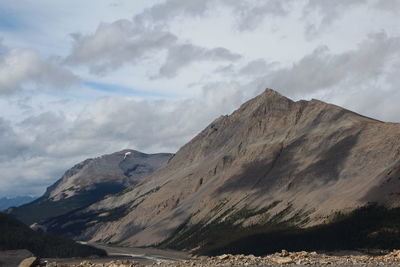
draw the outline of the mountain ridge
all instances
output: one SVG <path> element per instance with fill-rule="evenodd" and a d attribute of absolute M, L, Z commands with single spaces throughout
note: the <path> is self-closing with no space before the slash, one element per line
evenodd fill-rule
<path fill-rule="evenodd" d="M 140 182 L 157 169 L 164 165 L 172 155 L 168 153 L 148 154 L 129 149 L 125 149 L 111 154 L 107 154 L 99 157 L 85 160 L 75 165 L 64 173 L 64 175 L 52 185 L 47 188 L 45 193 L 40 198 L 16 208 L 10 208 L 6 212 L 13 215 L 27 224 L 38 223 L 51 217 L 55 217 L 86 206 L 91 204 L 99 200 L 109 194 L 121 192 L 129 186 Z"/>
<path fill-rule="evenodd" d="M 335 212 L 352 211 L 364 206 L 373 201 L 390 208 L 400 206 L 398 175 L 400 178 L 400 143 L 400 124 L 381 122 L 331 104 L 317 100 L 305 101 L 293 101 L 272 90 L 268 89 L 258 96 L 246 102 L 231 114 L 219 117 L 179 150 L 164 167 L 156 171 L 140 184 L 126 190 L 121 194 L 111 196 L 60 219 L 55 218 L 46 222 L 51 231 L 86 240 L 144 246 L 163 243 L 173 235 L 184 239 L 184 232 L 198 235 L 206 226 L 227 221 L 244 229 L 255 226 L 272 227 L 277 224 L 288 224 L 292 227 L 306 228 L 325 223 Z M 113 214 L 114 218 L 95 221 L 99 214 Z M 197 244 L 191 243 L 192 248 L 201 244 L 200 236 Z M 122 213 L 114 214 L 113 209 L 121 209 Z"/>
<path fill-rule="evenodd" d="M 19 206 L 33 201 L 37 198 L 36 197 L 30 196 L 17 196 L 13 197 L 6 197 L 0 198 L 0 211 L 4 210 L 10 207 L 12 207 Z"/>

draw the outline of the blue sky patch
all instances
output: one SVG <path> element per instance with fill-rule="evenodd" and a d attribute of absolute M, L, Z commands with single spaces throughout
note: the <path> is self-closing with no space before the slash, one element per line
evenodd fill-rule
<path fill-rule="evenodd" d="M 148 97 L 174 97 L 174 95 L 170 94 L 157 92 L 146 90 L 141 90 L 123 86 L 112 84 L 95 82 L 91 81 L 84 81 L 83 84 L 84 85 L 93 89 L 94 89 L 110 93 L 111 94 L 117 94 L 129 96 Z"/>
<path fill-rule="evenodd" d="M 29 26 L 25 21 L 22 17 L 21 19 L 20 13 L 19 13 L 12 9 L 3 7 L 0 7 L 0 30 L 9 31 L 18 31 L 27 29 Z"/>

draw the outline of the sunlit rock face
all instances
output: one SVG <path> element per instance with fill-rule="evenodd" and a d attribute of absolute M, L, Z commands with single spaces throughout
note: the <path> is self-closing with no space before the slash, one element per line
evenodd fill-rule
<path fill-rule="evenodd" d="M 158 170 L 141 183 L 126 190 L 120 194 L 110 196 L 86 208 L 46 222 L 51 231 L 87 240 L 135 245 L 151 245 L 170 242 L 183 243 L 191 232 L 199 237 L 189 247 L 201 246 L 202 238 L 199 229 L 223 222 L 242 227 L 262 225 L 274 225 L 284 222 L 288 225 L 304 228 L 324 223 L 337 211 L 350 211 L 373 202 L 390 207 L 399 206 L 400 148 L 400 124 L 386 123 L 365 117 L 340 107 L 316 100 L 295 102 L 268 88 L 264 93 L 245 103 L 232 114 L 218 118 L 183 147 L 169 160 L 168 164 Z M 124 157 L 125 151 L 119 157 Z"/>

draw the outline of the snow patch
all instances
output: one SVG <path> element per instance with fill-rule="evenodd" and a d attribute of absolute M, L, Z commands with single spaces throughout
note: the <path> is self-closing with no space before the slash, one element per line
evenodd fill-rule
<path fill-rule="evenodd" d="M 124 159 L 126 159 L 126 157 L 132 154 L 131 152 L 126 152 L 124 156 Z"/>

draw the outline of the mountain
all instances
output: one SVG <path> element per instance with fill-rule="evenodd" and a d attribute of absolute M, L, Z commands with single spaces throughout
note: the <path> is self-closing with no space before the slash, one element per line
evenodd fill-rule
<path fill-rule="evenodd" d="M 132 185 L 142 182 L 145 178 L 167 162 L 172 155 L 167 153 L 151 154 L 147 154 L 132 150 L 124 150 L 112 154 L 104 155 L 100 157 L 83 161 L 66 171 L 62 178 L 48 188 L 43 196 L 32 202 L 16 208 L 10 208 L 6 212 L 13 215 L 26 224 L 31 224 L 35 222 L 40 222 L 49 218 L 67 213 L 75 209 L 87 206 L 101 199 L 106 195 L 122 191 Z"/>
<path fill-rule="evenodd" d="M 304 246 L 333 248 L 347 245 L 340 240 L 348 241 L 349 246 L 362 246 L 364 242 L 384 238 L 389 230 L 392 239 L 399 235 L 400 229 L 396 207 L 400 206 L 400 124 L 381 122 L 319 100 L 303 101 L 293 101 L 268 88 L 260 95 L 244 104 L 232 114 L 219 117 L 177 152 L 166 165 L 151 175 L 141 184 L 131 187 L 120 194 L 108 196 L 86 208 L 46 221 L 47 230 L 84 240 L 115 243 L 140 246 L 156 245 L 207 252 L 223 251 L 240 252 L 244 244 L 259 244 L 259 248 L 267 249 L 272 239 L 274 249 L 284 245 L 298 249 Z M 399 243 L 394 241 L 383 245 L 391 246 Z M 392 220 L 385 222 L 383 214 Z M 308 239 L 317 241 L 307 243 Z"/>
<path fill-rule="evenodd" d="M 27 249 L 37 256 L 44 257 L 81 257 L 95 255 L 103 256 L 106 255 L 104 251 L 99 249 L 84 245 L 79 244 L 69 239 L 55 236 L 51 234 L 33 231 L 26 225 L 9 215 L 0 212 L 0 250 L 6 250 Z"/>
<path fill-rule="evenodd" d="M 14 207 L 18 206 L 31 202 L 36 199 L 36 197 L 28 196 L 17 196 L 15 197 L 6 197 L 0 198 L 0 211 L 3 210 L 4 210 L 10 207 Z"/>

